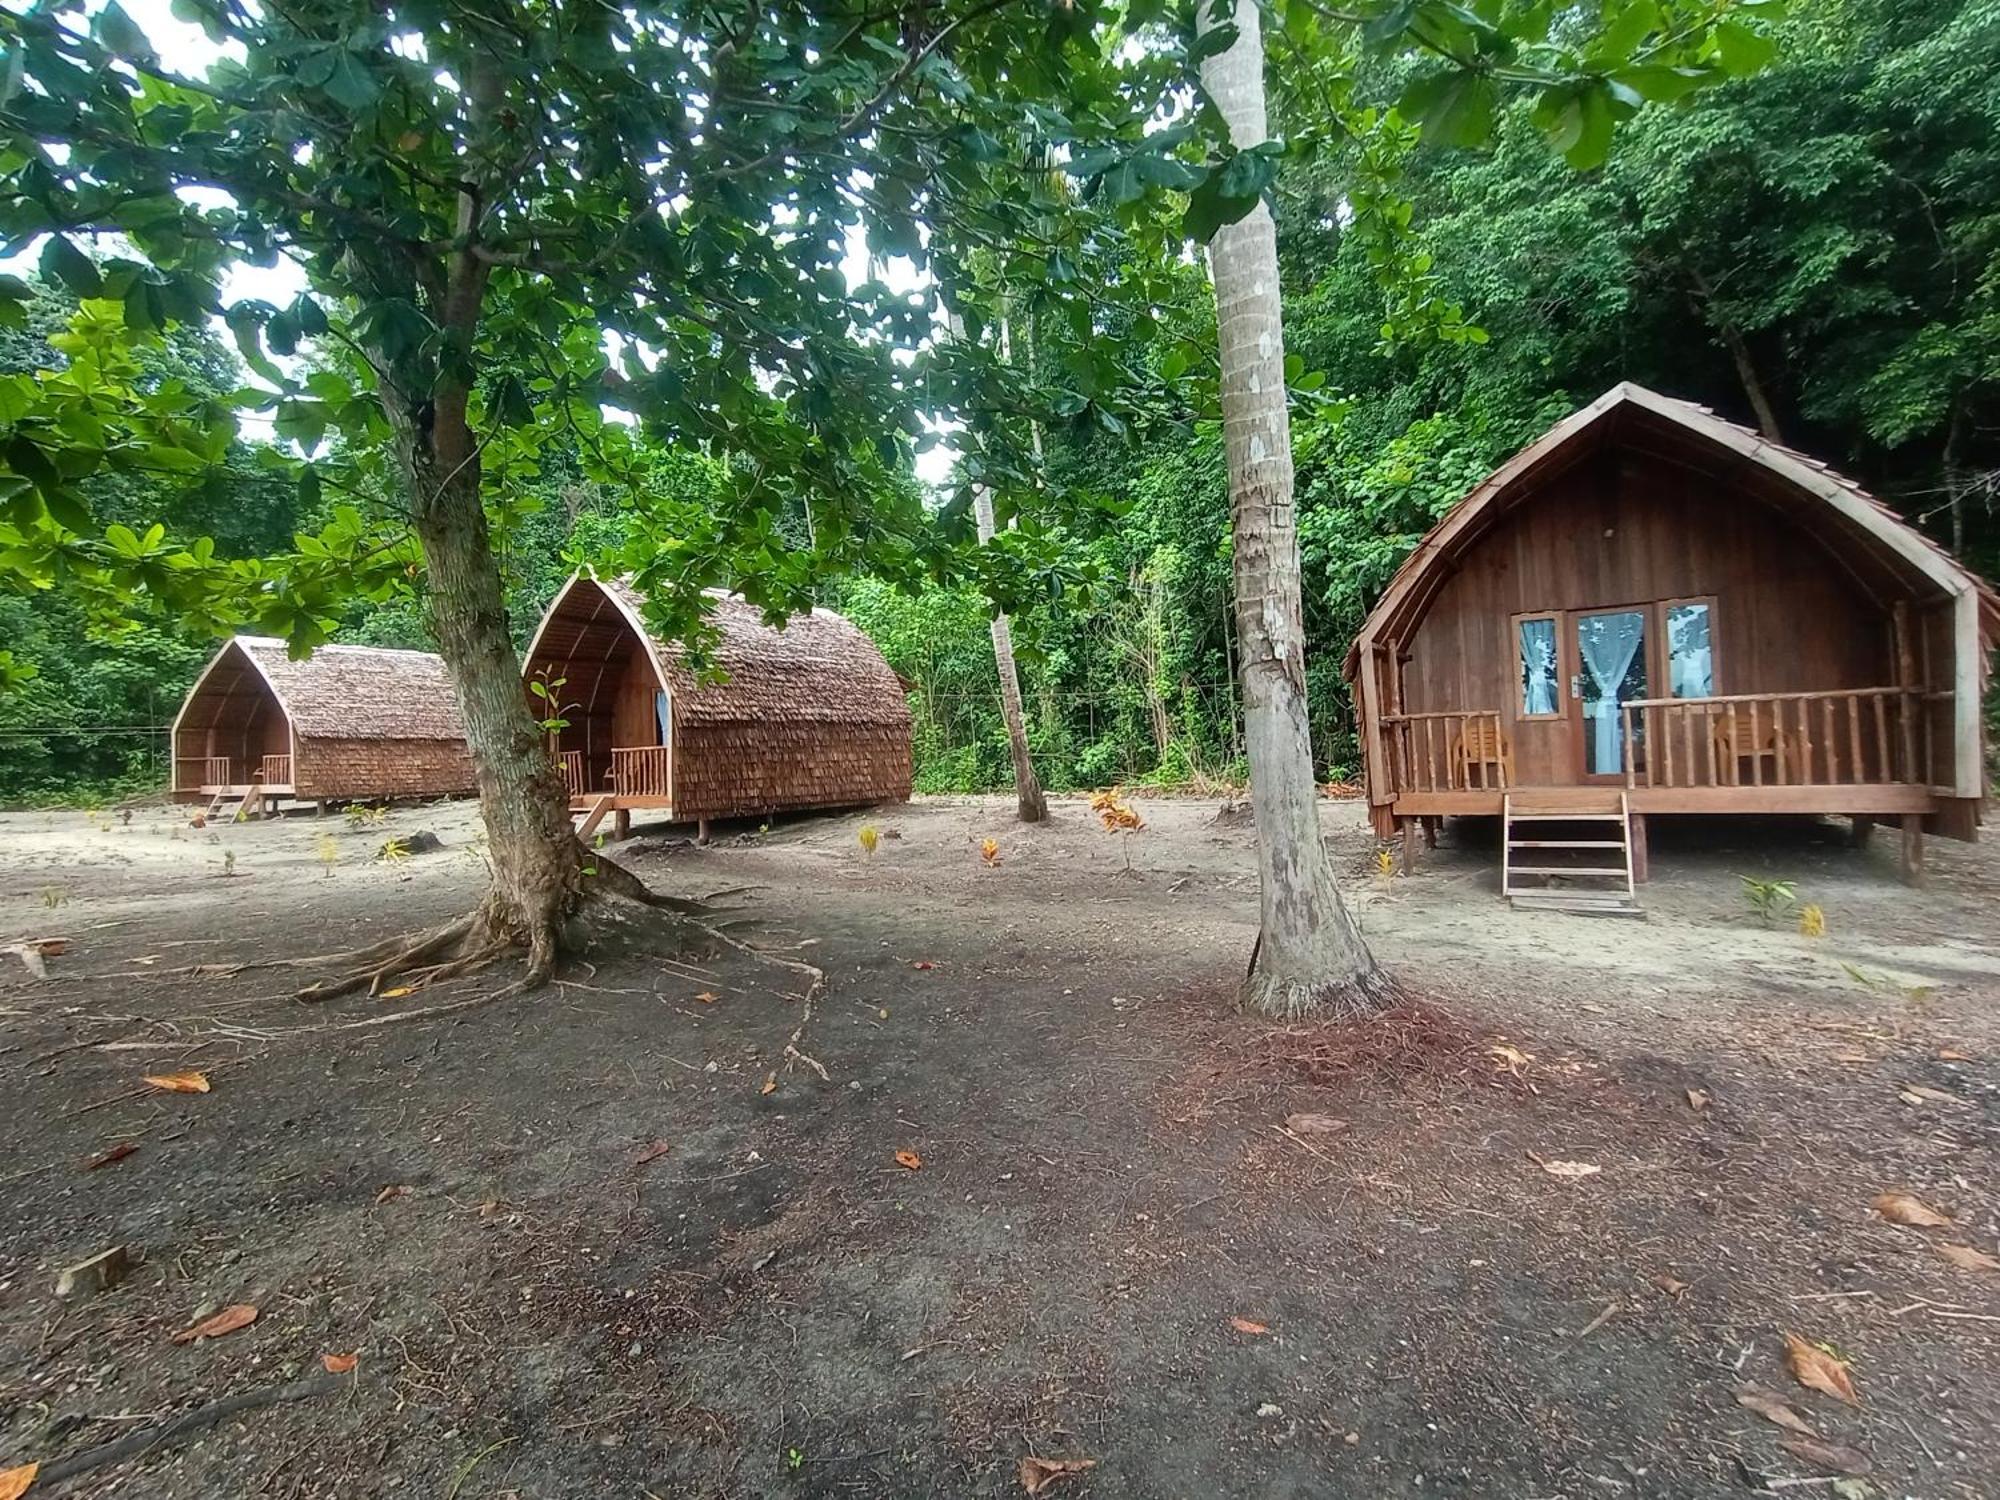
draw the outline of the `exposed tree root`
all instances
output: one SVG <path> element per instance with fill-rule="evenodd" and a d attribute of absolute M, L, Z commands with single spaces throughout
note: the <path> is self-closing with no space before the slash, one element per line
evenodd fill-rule
<path fill-rule="evenodd" d="M 406 938 L 393 940 L 347 955 L 336 955 L 331 961 L 345 961 L 352 965 L 345 973 L 308 985 L 296 993 L 299 1000 L 310 1002 L 327 1000 L 365 988 L 371 994 L 379 993 L 385 983 L 450 948 L 462 946 L 475 929 L 477 914 L 464 916 L 412 941 Z"/>
<path fill-rule="evenodd" d="M 352 951 L 293 961 L 300 965 L 339 965 L 343 971 L 297 990 L 298 1000 L 317 1003 L 361 991 L 377 996 L 390 989 L 426 989 L 487 967 L 508 954 L 526 950 L 524 969 L 516 982 L 473 1000 L 314 1030 L 344 1030 L 448 1013 L 539 989 L 553 979 L 562 952 L 581 950 L 625 921 L 621 908 L 671 912 L 676 927 L 761 962 L 793 971 L 806 979 L 803 1017 L 786 1046 L 785 1058 L 827 1077 L 824 1067 L 798 1047 L 827 976 L 817 966 L 755 947 L 702 919 L 716 910 L 705 901 L 657 894 L 625 868 L 592 852 L 580 866 L 581 879 L 568 900 L 566 917 L 534 921 L 501 910 L 491 894 L 478 910 L 424 933 L 396 937 Z"/>

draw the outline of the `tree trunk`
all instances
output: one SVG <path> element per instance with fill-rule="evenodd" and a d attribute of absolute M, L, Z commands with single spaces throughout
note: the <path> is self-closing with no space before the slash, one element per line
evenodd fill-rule
<path fill-rule="evenodd" d="M 1245 1006 L 1277 1019 L 1323 1018 L 1374 1011 L 1385 1001 L 1387 983 L 1337 892 L 1320 828 L 1307 721 L 1301 574 L 1296 532 L 1275 228 L 1268 206 L 1261 203 L 1251 215 L 1220 230 L 1207 248 L 1217 304 L 1221 390 L 1232 513 L 1236 621 L 1261 885 L 1261 930 L 1243 995 Z M 1239 32 L 1232 46 L 1200 63 L 1201 85 L 1226 122 L 1238 150 L 1267 139 L 1262 48 L 1258 6 L 1237 0 L 1231 17 Z M 1199 14 L 1203 31 L 1219 24 L 1208 3 Z"/>
<path fill-rule="evenodd" d="M 1045 796 L 1034 769 L 1026 729 L 1008 616 L 1002 611 L 991 617 L 990 630 L 1016 787 L 1018 820 L 1033 824 L 1047 819 L 1047 808 Z M 983 485 L 974 488 L 974 510 L 978 536 L 982 545 L 991 541 L 996 533 L 995 513 L 990 491 Z"/>
<path fill-rule="evenodd" d="M 1783 443 L 1783 436 L 1768 391 L 1760 375 L 1746 339 L 1733 320 L 1715 314 L 1712 287 L 1698 269 L 1689 264 L 1687 272 L 1692 290 L 1689 300 L 1698 316 L 1712 324 L 1728 352 L 1762 435 L 1771 442 Z"/>
<path fill-rule="evenodd" d="M 491 883 L 476 923 L 485 939 L 528 947 L 528 983 L 545 979 L 553 968 L 561 926 L 582 887 L 582 851 L 572 829 L 566 788 L 544 746 L 544 736 L 529 710 L 505 613 L 501 583 L 481 499 L 479 463 L 469 433 L 455 423 L 451 403 L 441 399 L 431 435 L 412 431 L 400 445 L 418 534 L 427 563 L 433 629 L 457 697 L 475 767 L 491 866 Z"/>
<path fill-rule="evenodd" d="M 1033 767 L 1011 639 L 1010 621 L 1004 612 L 996 612 L 989 625 L 1017 794 L 1017 816 L 1023 823 L 1037 823 L 1047 819 L 1046 799 Z M 982 546 L 991 542 L 998 531 L 990 488 L 984 485 L 974 485 L 973 499 L 977 537 Z M 949 327 L 954 339 L 964 340 L 963 321 L 955 311 L 949 314 Z"/>

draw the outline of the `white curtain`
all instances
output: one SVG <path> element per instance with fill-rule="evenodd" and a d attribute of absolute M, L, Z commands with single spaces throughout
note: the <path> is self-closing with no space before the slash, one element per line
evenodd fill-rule
<path fill-rule="evenodd" d="M 1594 712 L 1592 770 L 1599 775 L 1622 770 L 1622 733 L 1618 691 L 1642 641 L 1644 616 L 1637 612 L 1592 616 L 1581 622 L 1578 634 L 1581 656 L 1599 692 L 1595 704 L 1586 704 L 1586 712 Z"/>
<path fill-rule="evenodd" d="M 1555 679 L 1555 622 L 1551 620 L 1524 620 L 1519 624 L 1520 646 L 1523 668 L 1523 712 L 1530 715 L 1551 714 L 1558 710 Z"/>
<path fill-rule="evenodd" d="M 656 691 L 655 699 L 656 715 L 659 733 L 658 743 L 663 746 L 669 743 L 670 702 L 668 693 L 664 691 Z"/>

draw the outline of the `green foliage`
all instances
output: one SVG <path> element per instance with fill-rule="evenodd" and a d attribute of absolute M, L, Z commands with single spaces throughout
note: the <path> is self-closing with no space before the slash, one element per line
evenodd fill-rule
<path fill-rule="evenodd" d="M 1792 909 L 1796 903 L 1795 882 L 1740 876 L 1744 891 L 1745 901 L 1763 925 L 1768 926 L 1778 917 Z"/>

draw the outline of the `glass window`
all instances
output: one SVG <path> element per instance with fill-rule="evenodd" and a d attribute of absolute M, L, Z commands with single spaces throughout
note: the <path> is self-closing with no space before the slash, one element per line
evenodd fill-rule
<path fill-rule="evenodd" d="M 1703 698 L 1714 695 L 1714 679 L 1711 643 L 1711 608 L 1706 602 L 1670 604 L 1666 612 L 1666 627 L 1670 694 L 1677 698 Z"/>
<path fill-rule="evenodd" d="M 1518 624 L 1520 716 L 1554 715 L 1559 709 L 1557 690 L 1558 673 L 1556 624 L 1553 618 L 1522 619 Z"/>
<path fill-rule="evenodd" d="M 1583 666 L 1583 713 L 1586 723 L 1586 769 L 1592 775 L 1613 775 L 1625 768 L 1621 704 L 1648 696 L 1645 643 L 1646 610 L 1625 610 L 1581 617 L 1577 627 L 1579 653 Z M 1634 719 L 1635 738 L 1643 735 L 1643 721 Z"/>

